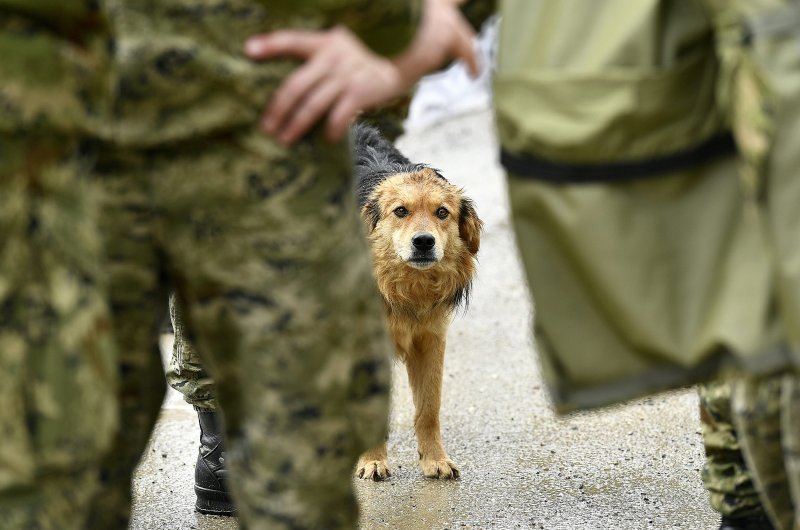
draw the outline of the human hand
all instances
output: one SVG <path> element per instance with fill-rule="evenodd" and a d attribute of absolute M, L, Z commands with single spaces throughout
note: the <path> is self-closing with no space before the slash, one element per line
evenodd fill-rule
<path fill-rule="evenodd" d="M 478 76 L 479 68 L 473 45 L 474 32 L 457 7 L 465 0 L 425 0 L 425 11 L 418 31 L 414 39 L 407 49 L 393 60 L 410 87 L 424 75 L 441 67 L 450 59 L 456 58 L 464 60 L 469 71 L 474 76 Z"/>
<path fill-rule="evenodd" d="M 404 93 L 423 75 L 438 68 L 448 59 L 454 57 L 464 58 L 473 74 L 477 74 L 477 65 L 472 45 L 473 32 L 457 9 L 458 0 L 426 0 L 425 10 L 419 31 L 409 47 L 396 58 L 389 60 L 372 53 L 347 28 L 339 27 L 324 31 L 280 31 L 251 37 L 245 44 L 245 52 L 250 58 L 258 60 L 280 57 L 295 57 L 305 61 L 278 88 L 270 101 L 262 118 L 261 126 L 267 133 L 275 135 L 282 144 L 291 145 L 327 114 L 326 135 L 332 142 L 341 139 L 353 118 L 362 110 L 377 107 Z"/>
<path fill-rule="evenodd" d="M 277 137 L 280 142 L 286 145 L 292 144 L 327 114 L 326 135 L 332 142 L 341 139 L 354 116 L 361 110 L 378 106 L 404 92 L 408 87 L 395 64 L 371 52 L 345 27 L 337 27 L 326 31 L 278 31 L 253 37 L 246 42 L 245 51 L 250 58 L 259 59 L 288 56 L 303 59 L 304 63 L 285 79 L 273 95 L 262 118 L 261 125 L 264 131 Z"/>

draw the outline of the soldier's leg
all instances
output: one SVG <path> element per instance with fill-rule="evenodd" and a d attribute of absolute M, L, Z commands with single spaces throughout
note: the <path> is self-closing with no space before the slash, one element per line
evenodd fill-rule
<path fill-rule="evenodd" d="M 359 453 L 384 439 L 387 419 L 389 346 L 383 325 L 382 309 L 371 275 L 366 243 L 357 215 L 345 146 L 332 147 L 316 136 L 287 151 L 255 131 L 242 137 L 197 146 L 196 151 L 165 157 L 177 170 L 164 169 L 165 202 L 170 202 L 172 219 L 191 219 L 191 226 L 178 226 L 169 236 L 175 257 L 186 277 L 179 283 L 203 362 L 214 378 L 225 415 L 231 483 L 242 525 L 253 528 L 353 528 L 357 523 L 351 475 Z M 191 190 L 177 169 L 190 167 L 194 177 Z M 213 207 L 197 208 L 197 204 L 212 197 Z"/>
<path fill-rule="evenodd" d="M 78 149 L 71 137 L 23 135 L 18 132 L 10 135 L 0 133 L 0 322 L 0 431 L 3 437 L 3 448 L 0 452 L 0 528 L 83 529 L 91 497 L 98 488 L 97 472 L 100 460 L 107 449 L 116 424 L 115 404 L 116 374 L 111 324 L 105 300 L 106 288 L 101 262 L 95 188 L 82 174 L 91 155 Z"/>
<path fill-rule="evenodd" d="M 154 213 L 147 184 L 145 162 L 135 157 L 117 156 L 109 153 L 98 161 L 95 173 L 104 190 L 103 226 L 107 244 L 108 268 L 110 275 L 112 311 L 114 319 L 114 331 L 119 344 L 120 404 L 120 427 L 114 439 L 112 448 L 102 466 L 103 490 L 94 499 L 89 528 L 127 528 L 130 512 L 132 474 L 146 445 L 162 404 L 166 388 L 158 341 L 158 332 L 164 316 L 167 301 L 166 274 L 163 270 L 162 257 L 154 244 L 157 239 L 153 226 Z"/>
<path fill-rule="evenodd" d="M 781 332 L 791 348 L 796 348 L 799 338 L 796 317 L 800 303 L 797 261 L 798 257 L 796 210 L 799 196 L 797 139 L 800 135 L 800 95 L 797 89 L 799 79 L 796 27 L 774 22 L 789 19 L 796 11 L 796 3 L 785 1 L 760 3 L 707 1 L 711 15 L 715 19 L 717 48 L 723 70 L 720 79 L 728 80 L 721 87 L 726 91 L 732 124 L 740 158 L 743 189 L 763 205 L 773 260 L 773 301 L 783 320 Z M 733 390 L 733 416 L 747 463 L 773 524 L 781 529 L 796 528 L 800 503 L 795 451 L 798 446 L 796 419 L 800 405 L 791 375 L 778 374 L 770 377 L 746 378 L 737 381 Z"/>
<path fill-rule="evenodd" d="M 194 406 L 200 426 L 200 444 L 194 474 L 196 499 L 195 508 L 200 513 L 219 515 L 232 515 L 235 510 L 227 488 L 227 472 L 224 465 L 225 453 L 223 437 L 223 419 L 218 407 L 214 382 L 204 369 L 200 358 L 188 334 L 185 317 L 180 303 L 174 293 L 170 296 L 169 304 L 171 321 L 174 331 L 174 339 L 172 355 L 167 372 L 167 382 L 175 389 L 183 394 L 186 401 Z"/>
<path fill-rule="evenodd" d="M 187 402 L 197 408 L 209 411 L 216 411 L 218 407 L 214 382 L 203 367 L 199 356 L 189 336 L 182 310 L 173 292 L 169 299 L 169 305 L 170 317 L 174 332 L 174 340 L 172 354 L 166 374 L 167 380 L 170 386 L 182 394 Z"/>
<path fill-rule="evenodd" d="M 166 374 L 169 385 L 184 396 L 185 400 L 197 408 L 214 411 L 218 408 L 214 383 L 204 368 L 183 324 L 184 317 L 173 292 L 169 300 L 170 318 L 174 333 L 173 351 Z M 403 123 L 407 116 L 411 96 L 403 96 L 378 109 L 363 113 L 358 119 L 378 128 L 383 136 L 393 141 L 404 133 Z"/>
<path fill-rule="evenodd" d="M 702 478 L 709 495 L 710 504 L 723 517 L 723 527 L 737 525 L 742 527 L 751 522 L 754 528 L 757 521 L 762 527 L 769 525 L 750 473 L 745 463 L 739 443 L 737 433 L 732 424 L 730 396 L 731 392 L 731 384 L 720 380 L 697 386 L 700 399 L 700 416 L 702 424 L 706 461 L 702 471 Z"/>
<path fill-rule="evenodd" d="M 766 377 L 743 377 L 735 381 L 732 395 L 733 417 L 747 466 L 751 471 L 762 502 L 775 528 L 782 530 L 791 530 L 794 518 L 794 508 L 783 456 L 781 414 L 783 374 Z"/>
<path fill-rule="evenodd" d="M 97 469 L 115 428 L 116 371 L 97 216 L 97 191 L 86 174 L 95 153 L 79 136 L 86 110 L 100 100 L 95 82 L 103 75 L 105 61 L 103 20 L 97 6 L 79 2 L 43 4 L 4 2 L 0 8 L 0 216 L 0 430 L 4 444 L 0 456 L 0 529 L 84 529 L 89 502 L 98 485 Z"/>
<path fill-rule="evenodd" d="M 800 377 L 796 374 L 786 374 L 782 380 L 781 414 L 783 454 L 785 466 L 794 507 L 794 528 L 800 528 Z"/>
<path fill-rule="evenodd" d="M 201 426 L 201 436 L 198 460 L 195 469 L 195 488 L 197 495 L 196 509 L 202 513 L 228 515 L 233 512 L 233 506 L 227 495 L 225 486 L 224 469 L 217 459 L 217 455 L 224 455 L 223 441 L 217 427 L 221 424 L 214 382 L 203 367 L 199 356 L 187 333 L 185 318 L 173 292 L 170 298 L 170 317 L 174 333 L 173 351 L 166 374 L 168 384 L 183 395 L 185 400 L 196 408 Z M 410 97 L 403 97 L 377 110 L 365 113 L 359 119 L 379 128 L 384 136 L 394 141 L 404 132 L 403 122 L 407 115 Z"/>

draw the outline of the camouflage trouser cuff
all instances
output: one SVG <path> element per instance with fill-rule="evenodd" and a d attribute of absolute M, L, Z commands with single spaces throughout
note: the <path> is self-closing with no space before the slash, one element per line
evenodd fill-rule
<path fill-rule="evenodd" d="M 191 400 L 188 396 L 184 396 L 184 400 L 191 405 L 192 405 L 195 410 L 204 411 L 215 411 L 219 410 L 219 406 L 217 401 L 213 398 L 206 399 L 202 400 Z"/>
<path fill-rule="evenodd" d="M 759 500 L 758 496 L 745 498 L 737 497 L 734 495 L 724 493 L 709 491 L 709 501 L 712 508 L 723 516 L 733 518 L 739 518 L 748 517 L 756 515 L 766 515 Z"/>

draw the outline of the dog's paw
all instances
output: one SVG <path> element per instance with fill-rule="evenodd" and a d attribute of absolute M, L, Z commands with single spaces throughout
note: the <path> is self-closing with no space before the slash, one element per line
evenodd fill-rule
<path fill-rule="evenodd" d="M 429 478 L 448 479 L 457 479 L 460 475 L 460 471 L 456 463 L 447 457 L 439 459 L 428 459 L 422 458 L 420 461 L 420 466 L 425 477 Z"/>
<path fill-rule="evenodd" d="M 364 480 L 380 481 L 392 476 L 386 460 L 369 460 L 363 459 L 358 462 L 356 469 L 356 476 Z"/>

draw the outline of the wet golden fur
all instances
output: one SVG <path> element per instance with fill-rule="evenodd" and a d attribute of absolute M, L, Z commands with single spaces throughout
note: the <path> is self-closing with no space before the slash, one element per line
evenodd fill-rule
<path fill-rule="evenodd" d="M 420 165 L 374 164 L 369 160 L 368 168 L 372 173 L 361 180 L 369 189 L 361 189 L 362 217 L 367 227 L 374 260 L 374 273 L 384 302 L 387 321 L 397 354 L 406 366 L 415 405 L 415 429 L 419 445 L 420 465 L 425 476 L 439 478 L 455 478 L 459 476 L 458 466 L 449 457 L 442 444 L 439 418 L 446 335 L 453 312 L 467 301 L 476 266 L 475 258 L 480 244 L 481 223 L 470 200 L 463 196 L 462 190 L 448 182 L 436 170 Z M 390 476 L 385 443 L 362 455 L 356 469 L 357 476 L 366 479 L 380 480 Z M 432 248 L 421 251 L 413 241 L 421 235 L 433 241 Z M 379 143 L 380 150 L 389 148 Z"/>

